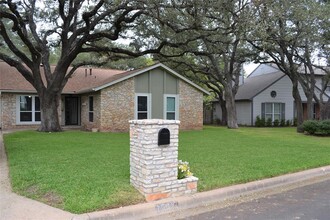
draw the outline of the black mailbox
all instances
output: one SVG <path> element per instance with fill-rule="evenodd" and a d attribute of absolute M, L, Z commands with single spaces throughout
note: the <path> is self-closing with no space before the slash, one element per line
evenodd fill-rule
<path fill-rule="evenodd" d="M 160 130 L 158 134 L 158 146 L 165 145 L 169 145 L 170 143 L 170 133 L 169 129 L 165 128 L 164 128 L 160 129 Z"/>

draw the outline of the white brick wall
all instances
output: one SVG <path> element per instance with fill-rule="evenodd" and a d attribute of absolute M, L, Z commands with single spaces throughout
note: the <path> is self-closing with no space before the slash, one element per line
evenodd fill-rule
<path fill-rule="evenodd" d="M 134 120 L 130 121 L 130 183 L 136 188 L 145 196 L 147 201 L 155 200 L 197 192 L 197 184 L 198 178 L 192 177 L 180 180 L 177 179 L 178 171 L 178 147 L 179 121 L 169 120 L 152 119 L 150 120 Z M 167 128 L 170 132 L 170 145 L 158 146 L 158 134 L 160 129 Z"/>

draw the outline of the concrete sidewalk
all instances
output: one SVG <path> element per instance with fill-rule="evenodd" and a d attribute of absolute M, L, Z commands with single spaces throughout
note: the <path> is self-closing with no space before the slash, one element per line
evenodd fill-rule
<path fill-rule="evenodd" d="M 300 172 L 243 184 L 241 184 L 214 190 L 176 198 L 170 198 L 154 202 L 146 203 L 119 208 L 77 215 L 66 212 L 27 198 L 19 196 L 11 191 L 8 173 L 8 166 L 5 151 L 3 146 L 2 133 L 0 133 L 0 220 L 10 220 L 14 219 L 25 220 L 31 219 L 35 220 L 44 219 L 79 220 L 96 219 L 100 220 L 121 219 L 139 219 L 152 218 L 160 215 L 164 215 L 176 212 L 182 212 L 200 207 L 207 207 L 226 200 L 279 187 L 302 182 L 314 179 L 330 179 L 330 166 L 323 167 Z"/>

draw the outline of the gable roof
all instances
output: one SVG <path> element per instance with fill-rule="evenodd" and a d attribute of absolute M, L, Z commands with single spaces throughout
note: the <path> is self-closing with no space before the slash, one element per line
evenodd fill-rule
<path fill-rule="evenodd" d="M 273 64 L 259 64 L 247 77 L 247 78 L 252 77 L 258 76 L 264 74 L 272 73 L 277 72 L 279 71 L 278 67 Z"/>
<path fill-rule="evenodd" d="M 242 84 L 239 88 L 237 93 L 235 97 L 235 100 L 250 100 L 270 86 L 272 85 L 286 75 L 283 72 L 279 70 L 277 66 L 273 64 L 260 64 L 248 77 L 244 79 L 244 84 Z M 317 76 L 323 76 L 327 73 L 326 72 L 320 69 L 314 69 L 314 74 Z M 321 91 L 320 87 L 314 86 L 317 90 Z M 325 94 L 323 94 L 327 97 L 329 96 Z"/>
<path fill-rule="evenodd" d="M 210 93 L 204 89 L 194 83 L 176 72 L 168 67 L 161 63 L 157 63 L 148 67 L 136 70 L 126 72 L 117 76 L 110 77 L 107 82 L 102 85 L 98 87 L 93 88 L 94 91 L 98 91 L 102 89 L 110 86 L 125 80 L 141 74 L 145 73 L 154 69 L 161 68 L 165 70 L 176 77 L 184 81 L 194 87 L 198 90 L 204 93 L 209 95 Z"/>
<path fill-rule="evenodd" d="M 281 71 L 280 70 L 276 64 L 270 63 L 261 63 L 246 77 L 248 78 L 253 77 L 265 74 L 275 73 L 279 71 Z M 313 68 L 314 70 L 314 74 L 317 76 L 323 76 L 327 74 L 325 71 L 319 68 Z M 301 65 L 298 69 L 298 70 L 301 74 L 310 74 L 310 72 L 311 71 L 307 70 L 307 73 L 305 73 L 305 68 L 302 66 Z M 329 67 L 325 67 L 324 65 L 324 68 L 328 69 L 328 71 L 330 70 Z"/>
<path fill-rule="evenodd" d="M 186 82 L 200 91 L 206 94 L 210 94 L 205 90 L 161 63 L 160 63 L 144 68 L 132 71 L 112 70 L 114 69 L 91 68 L 78 68 L 71 77 L 64 88 L 62 94 L 80 94 L 88 92 L 98 91 L 104 88 L 108 87 L 125 80 L 157 68 L 162 68 L 168 71 L 169 73 Z M 10 66 L 6 63 L 0 60 L 0 91 L 7 92 L 18 92 L 35 93 L 36 91 L 32 85 L 28 82 L 25 79 L 15 68 Z M 54 66 L 51 68 L 55 68 Z"/>
<path fill-rule="evenodd" d="M 278 72 L 269 74 L 264 74 L 252 77 L 246 78 L 244 82 L 239 88 L 237 93 L 235 97 L 235 100 L 250 100 L 257 95 L 263 91 L 267 88 L 275 83 L 283 77 L 285 76 L 285 74 L 279 71 Z"/>

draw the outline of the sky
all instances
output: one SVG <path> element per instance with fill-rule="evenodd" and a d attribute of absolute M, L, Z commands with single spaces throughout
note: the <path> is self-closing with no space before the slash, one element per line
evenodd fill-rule
<path fill-rule="evenodd" d="M 249 75 L 254 69 L 255 71 L 255 68 L 260 64 L 251 63 L 247 63 L 246 65 L 245 63 L 243 67 L 245 71 L 245 77 Z"/>

